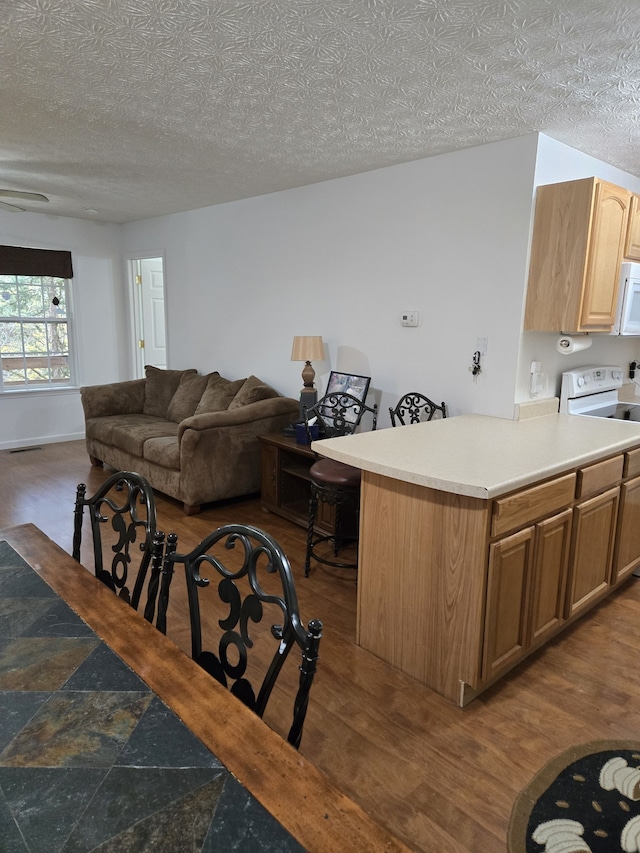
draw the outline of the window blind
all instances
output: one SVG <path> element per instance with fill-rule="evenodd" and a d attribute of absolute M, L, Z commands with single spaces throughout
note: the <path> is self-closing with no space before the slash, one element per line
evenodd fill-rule
<path fill-rule="evenodd" d="M 9 275 L 19 275 L 50 276 L 69 279 L 73 277 L 71 251 L 51 250 L 0 245 L 0 274 Z"/>

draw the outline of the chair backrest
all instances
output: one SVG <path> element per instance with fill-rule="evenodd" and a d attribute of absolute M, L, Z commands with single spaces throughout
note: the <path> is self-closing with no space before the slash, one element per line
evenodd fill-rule
<path fill-rule="evenodd" d="M 292 723 L 286 739 L 295 747 L 299 746 L 311 687 L 315 673 L 322 628 L 321 621 L 311 620 L 305 629 L 300 617 L 297 596 L 289 561 L 277 542 L 262 530 L 249 525 L 229 524 L 216 529 L 188 554 L 171 553 L 165 554 L 165 571 L 169 573 L 176 564 L 184 564 L 190 612 L 193 659 L 245 704 L 262 717 L 279 675 L 292 648 L 297 646 L 301 656 L 298 675 L 291 669 L 287 671 L 287 680 L 295 694 Z M 217 596 L 207 577 L 202 576 L 208 573 L 218 574 Z"/>
<path fill-rule="evenodd" d="M 120 471 L 109 477 L 91 497 L 86 496 L 86 485 L 82 483 L 77 486 L 74 515 L 73 556 L 80 563 L 84 513 L 86 508 L 88 514 L 92 536 L 94 569 L 96 577 L 137 611 L 146 580 L 149 573 L 144 617 L 166 633 L 166 614 L 171 576 L 162 575 L 163 555 L 165 549 L 164 534 L 156 529 L 156 511 L 153 491 L 147 480 L 137 473 Z M 166 547 L 175 549 L 175 537 L 171 538 Z"/>
<path fill-rule="evenodd" d="M 326 438 L 352 434 L 360 424 L 364 415 L 369 412 L 372 416 L 372 430 L 376 430 L 377 420 L 377 404 L 370 406 L 351 394 L 344 392 L 332 392 L 321 398 L 314 406 L 304 409 L 305 422 L 309 432 L 309 422 L 316 418 L 319 426 L 320 438 Z"/>
<path fill-rule="evenodd" d="M 403 425 L 429 421 L 439 414 L 443 418 L 447 417 L 445 402 L 437 404 L 423 394 L 416 392 L 410 392 L 402 396 L 395 407 L 389 408 L 392 427 Z"/>

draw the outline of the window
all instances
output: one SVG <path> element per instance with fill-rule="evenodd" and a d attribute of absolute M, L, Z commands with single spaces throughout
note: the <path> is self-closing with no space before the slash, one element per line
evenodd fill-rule
<path fill-rule="evenodd" d="M 3 391 L 17 388 L 48 387 L 71 384 L 71 374 L 69 352 L 68 279 L 44 275 L 14 275 L 0 274 L 0 362 L 1 372 L 0 385 Z"/>

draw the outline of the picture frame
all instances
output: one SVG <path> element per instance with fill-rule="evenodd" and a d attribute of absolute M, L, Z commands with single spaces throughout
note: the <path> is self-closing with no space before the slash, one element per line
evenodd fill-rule
<path fill-rule="evenodd" d="M 326 389 L 325 394 L 340 393 L 348 393 L 362 402 L 365 402 L 369 387 L 370 381 L 370 377 L 353 374 L 348 374 L 335 371 L 331 371 Z"/>

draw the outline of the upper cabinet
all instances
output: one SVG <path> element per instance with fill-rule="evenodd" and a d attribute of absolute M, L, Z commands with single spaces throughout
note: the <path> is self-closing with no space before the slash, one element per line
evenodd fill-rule
<path fill-rule="evenodd" d="M 631 205 L 625 245 L 624 258 L 633 261 L 640 261 L 640 197 L 633 195 L 631 199 Z"/>
<path fill-rule="evenodd" d="M 620 265 L 627 241 L 631 192 L 596 178 L 579 180 L 538 187 L 537 193 L 524 329 L 534 331 L 581 332 L 610 332 L 615 323 Z M 640 222 L 636 238 L 640 252 Z"/>

